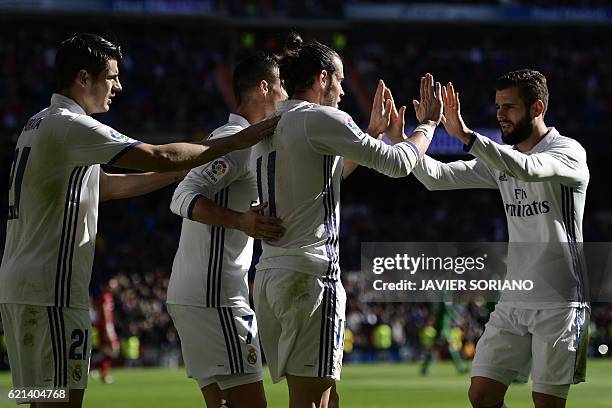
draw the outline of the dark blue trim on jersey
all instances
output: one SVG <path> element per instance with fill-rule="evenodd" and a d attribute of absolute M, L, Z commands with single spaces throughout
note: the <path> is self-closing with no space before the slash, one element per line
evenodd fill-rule
<path fill-rule="evenodd" d="M 220 254 L 218 258 L 217 278 L 216 287 L 216 296 L 217 306 L 221 306 L 221 292 L 223 272 L 224 258 L 224 249 L 225 235 L 226 229 L 221 227 L 221 239 Z M 222 196 L 221 201 L 221 206 L 224 208 L 228 208 L 229 192 L 229 186 L 223 190 L 224 194 Z"/>
<path fill-rule="evenodd" d="M 243 360 L 241 347 L 240 338 L 237 331 L 236 322 L 231 308 L 227 307 L 228 308 L 223 308 L 227 315 L 227 319 L 231 324 L 229 325 L 230 331 L 233 334 L 232 343 L 234 347 L 234 352 L 236 364 L 237 369 L 239 374 L 244 374 L 244 364 Z"/>
<path fill-rule="evenodd" d="M 275 189 L 275 171 L 276 151 L 274 151 L 269 153 L 267 167 L 268 189 L 268 200 L 269 204 L 270 216 L 276 217 Z"/>
<path fill-rule="evenodd" d="M 65 232 L 66 232 L 67 221 L 74 178 L 75 174 L 79 171 L 80 167 L 75 167 L 72 171 L 69 179 L 69 183 L 66 192 L 65 205 L 64 207 L 62 229 L 58 257 L 56 272 L 55 289 L 55 306 L 59 306 L 63 300 L 63 283 L 61 280 L 61 273 L 63 261 L 64 246 L 67 245 Z"/>
<path fill-rule="evenodd" d="M 59 387 L 58 383 L 59 375 L 59 360 L 58 339 L 56 339 L 56 333 L 54 325 L 53 311 L 53 307 L 48 306 L 47 310 L 52 347 L 53 357 L 54 370 L 53 381 L 53 385 L 55 388 Z"/>
<path fill-rule="evenodd" d="M 63 313 L 63 308 L 59 307 L 48 307 L 47 310 L 49 321 L 49 325 L 53 349 L 54 363 L 54 387 L 60 387 L 64 388 L 68 386 L 68 363 L 66 353 L 66 340 L 65 325 Z"/>
<path fill-rule="evenodd" d="M 338 224 L 336 217 L 336 203 L 333 184 L 333 165 L 335 160 L 335 156 L 330 156 L 329 171 L 329 198 L 331 217 L 331 225 L 332 237 L 331 244 L 334 258 L 332 260 L 334 268 L 334 278 L 338 278 L 340 276 L 336 276 L 338 272 L 339 253 L 338 242 L 339 241 Z"/>
<path fill-rule="evenodd" d="M 330 242 L 331 232 L 329 226 L 330 211 L 328 201 L 328 182 L 329 178 L 328 171 L 328 163 L 330 156 L 326 155 L 324 156 L 323 187 L 322 194 L 324 209 L 324 219 L 323 221 L 325 230 L 327 237 L 325 243 L 325 248 L 326 254 L 328 258 L 328 267 L 326 272 L 326 276 L 329 277 L 332 269 L 332 255 L 331 251 Z"/>
<path fill-rule="evenodd" d="M 70 298 L 70 283 L 72 272 L 72 267 L 79 212 L 81 191 L 84 179 L 89 167 L 76 166 L 72 171 L 69 180 L 69 184 L 67 188 L 63 217 L 62 230 L 58 255 L 55 284 L 55 306 L 69 306 Z"/>
<path fill-rule="evenodd" d="M 189 220 L 193 220 L 193 210 L 198 199 L 204 196 L 201 194 L 196 194 L 193 198 L 188 207 L 187 212 L 187 217 Z"/>
<path fill-rule="evenodd" d="M 562 213 L 564 226 L 568 243 L 567 243 L 571 258 L 572 264 L 571 272 L 577 283 L 577 302 L 586 302 L 586 297 L 582 264 L 580 254 L 577 245 L 574 212 L 574 205 L 573 188 L 571 188 L 561 185 L 562 197 Z"/>
<path fill-rule="evenodd" d="M 89 168 L 85 167 L 79 178 L 78 186 L 75 191 L 76 195 L 75 199 L 76 201 L 75 216 L 73 225 L 72 236 L 70 247 L 70 253 L 68 263 L 68 272 L 67 283 L 66 302 L 65 306 L 70 308 L 71 281 L 72 272 L 73 266 L 73 260 L 75 244 L 76 232 L 77 228 L 79 211 L 80 207 L 80 197 L 84 178 Z"/>
<path fill-rule="evenodd" d="M 144 142 L 136 141 L 127 146 L 119 152 L 106 164 L 111 165 L 112 165 L 120 158 L 130 149 Z"/>
<path fill-rule="evenodd" d="M 263 201 L 263 197 L 262 176 L 262 157 L 259 157 L 256 162 L 256 174 L 257 184 L 258 196 L 260 201 L 260 205 Z M 258 211 L 260 215 L 263 215 L 263 211 Z"/>
<path fill-rule="evenodd" d="M 319 350 L 319 363 L 318 376 L 322 378 L 330 377 L 333 375 L 334 355 L 335 333 L 336 290 L 336 282 L 323 278 L 324 290 L 323 300 L 321 305 L 322 311 L 322 315 Z"/>
<path fill-rule="evenodd" d="M 477 138 L 477 134 L 474 132 L 472 132 L 468 144 L 464 144 L 463 149 L 464 152 L 469 152 L 472 148 Z"/>
<path fill-rule="evenodd" d="M 337 223 L 335 209 L 335 201 L 333 185 L 333 167 L 335 156 L 328 155 L 324 157 L 324 188 L 323 197 L 325 212 L 325 216 L 324 223 L 328 237 L 326 241 L 326 252 L 329 258 L 328 269 L 326 275 L 329 278 L 338 278 L 338 263 L 339 259 L 338 252 L 338 242 Z"/>
<path fill-rule="evenodd" d="M 59 317 L 60 330 L 60 334 L 61 342 L 60 341 L 61 352 L 63 355 L 63 360 L 62 381 L 59 387 L 68 387 L 68 359 L 66 347 L 67 346 L 66 337 L 66 331 L 64 317 L 63 308 L 59 307 L 55 308 Z"/>
<path fill-rule="evenodd" d="M 214 281 L 215 273 L 217 248 L 219 244 L 218 241 L 218 233 L 219 227 L 213 226 L 211 228 L 210 246 L 209 249 L 209 257 L 207 274 L 206 297 L 206 307 L 214 307 L 214 293 L 215 295 L 214 286 Z"/>
<path fill-rule="evenodd" d="M 410 141 L 406 141 L 403 143 L 406 143 L 415 153 L 418 159 L 420 153 L 417 146 L 413 143 Z"/>
<path fill-rule="evenodd" d="M 230 334 L 228 324 L 226 320 L 225 308 L 219 307 L 217 309 L 219 315 L 219 319 L 224 337 L 230 368 L 231 374 L 236 374 L 238 366 L 236 362 Z"/>
<path fill-rule="evenodd" d="M 327 277 L 337 279 L 339 270 L 338 265 L 339 257 L 338 252 L 338 239 L 337 224 L 335 208 L 335 201 L 333 185 L 333 167 L 335 156 L 328 155 L 324 161 L 324 167 L 325 165 L 324 176 L 325 183 L 324 192 L 324 199 L 326 219 L 325 223 L 326 231 L 328 234 L 327 244 L 326 248 L 329 259 L 328 270 L 326 274 Z"/>
<path fill-rule="evenodd" d="M 212 226 L 211 231 L 208 267 L 207 273 L 206 296 L 206 307 L 220 307 L 221 280 L 223 267 L 224 250 L 225 228 Z M 226 209 L 228 205 L 229 187 L 227 187 L 214 195 L 215 204 Z"/>

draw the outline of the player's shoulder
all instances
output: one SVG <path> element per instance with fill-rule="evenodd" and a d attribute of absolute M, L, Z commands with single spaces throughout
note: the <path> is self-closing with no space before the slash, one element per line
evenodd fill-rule
<path fill-rule="evenodd" d="M 220 139 L 230 136 L 234 135 L 242 130 L 244 130 L 246 127 L 236 123 L 226 123 L 225 125 L 221 126 L 210 132 L 209 140 Z"/>
<path fill-rule="evenodd" d="M 338 126 L 346 126 L 355 131 L 359 128 L 357 127 L 349 114 L 339 109 L 328 106 L 315 105 L 308 109 L 307 125 L 314 126 L 318 128 L 321 127 L 327 128 L 328 127 L 336 128 Z"/>
<path fill-rule="evenodd" d="M 308 112 L 311 112 L 316 115 L 334 118 L 346 118 L 349 114 L 335 107 L 313 104 L 309 107 Z"/>
<path fill-rule="evenodd" d="M 562 149 L 568 151 L 568 152 L 585 153 L 584 147 L 575 139 L 560 134 L 554 127 L 551 131 L 551 140 L 548 146 L 549 149 Z"/>

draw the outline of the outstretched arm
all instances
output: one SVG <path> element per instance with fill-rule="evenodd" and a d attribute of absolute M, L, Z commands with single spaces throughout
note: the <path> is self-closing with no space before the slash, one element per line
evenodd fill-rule
<path fill-rule="evenodd" d="M 572 185 L 579 185 L 588 175 L 588 169 L 586 163 L 586 152 L 577 142 L 565 141 L 544 152 L 532 154 L 526 154 L 514 149 L 503 146 L 487 138 L 472 132 L 465 124 L 461 116 L 459 93 L 455 91 L 453 86 L 450 82 L 443 90 L 445 105 L 445 119 L 443 123 L 449 134 L 466 144 L 466 150 L 489 167 L 505 173 L 514 178 L 525 181 L 549 181 L 553 180 Z"/>
<path fill-rule="evenodd" d="M 432 75 L 428 74 L 421 79 L 421 101 L 416 109 L 418 117 L 422 119 L 424 123 L 416 128 L 410 138 L 404 135 L 401 128 L 398 143 L 392 146 L 365 134 L 352 124 L 350 117 L 340 111 L 334 110 L 318 110 L 305 116 L 305 125 L 307 132 L 307 138 L 314 150 L 322 154 L 329 154 L 338 155 L 350 160 L 357 164 L 366 166 L 390 177 L 405 177 L 410 173 L 427 148 L 442 114 L 442 102 L 439 83 L 435 85 Z"/>
<path fill-rule="evenodd" d="M 477 188 L 485 188 L 498 189 L 494 176 L 488 168 L 481 162 L 477 159 L 469 161 L 456 161 L 449 163 L 443 163 L 432 158 L 426 155 L 422 158 L 412 172 L 418 180 L 430 191 L 437 190 L 447 190 Z"/>
<path fill-rule="evenodd" d="M 162 145 L 139 144 L 130 148 L 112 164 L 118 167 L 148 171 L 162 172 L 189 169 L 204 164 L 235 150 L 245 149 L 255 144 L 264 138 L 274 134 L 280 115 L 249 127 L 232 136 L 219 139 L 205 141 L 200 144 L 180 143 L 173 143 Z"/>
<path fill-rule="evenodd" d="M 135 197 L 160 189 L 180 180 L 185 176 L 186 171 L 182 170 L 173 172 L 157 173 L 117 174 L 108 174 L 100 170 L 99 191 L 99 198 L 100 202 L 116 199 Z"/>

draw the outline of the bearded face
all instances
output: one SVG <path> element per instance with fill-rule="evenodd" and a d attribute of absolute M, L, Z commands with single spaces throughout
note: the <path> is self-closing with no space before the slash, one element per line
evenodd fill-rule
<path fill-rule="evenodd" d="M 526 105 L 520 95 L 519 89 L 516 87 L 509 88 L 497 91 L 495 99 L 497 112 L 497 118 L 501 133 L 502 139 L 506 144 L 513 145 L 519 144 L 529 138 L 534 131 L 535 123 L 530 111 L 530 107 Z"/>
<path fill-rule="evenodd" d="M 329 80 L 326 84 L 325 88 L 322 95 L 321 104 L 325 106 L 331 106 L 337 109 L 341 98 L 344 94 L 341 83 L 344 78 L 343 66 L 342 62 L 338 57 L 335 60 L 336 72 L 330 75 L 329 76 Z"/>
<path fill-rule="evenodd" d="M 525 112 L 527 114 L 515 122 L 508 120 L 500 121 L 499 124 L 501 132 L 501 137 L 504 143 L 511 145 L 519 144 L 529 138 L 529 137 L 533 132 L 535 126 L 529 112 Z"/>

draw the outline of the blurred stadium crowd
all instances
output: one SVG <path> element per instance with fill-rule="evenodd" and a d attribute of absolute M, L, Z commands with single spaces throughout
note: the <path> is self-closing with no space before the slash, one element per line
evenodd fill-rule
<path fill-rule="evenodd" d="M 612 101 L 612 47 L 608 27 L 514 27 L 502 31 L 493 26 L 370 25 L 304 32 L 306 38 L 316 38 L 334 45 L 345 58 L 346 94 L 339 106 L 365 128 L 372 91 L 379 76 L 391 87 L 398 102 L 409 105 L 417 90 L 419 76 L 430 71 L 441 81 L 453 81 L 462 94 L 464 116 L 472 127 L 496 128 L 492 83 L 500 73 L 526 66 L 541 70 L 548 77 L 551 99 L 547 122 L 566 135 L 578 139 L 587 149 L 591 174 L 584 225 L 585 241 L 612 241 L 612 209 L 606 196 L 608 188 Z M 257 49 L 280 51 L 286 29 L 224 27 L 200 21 L 157 21 L 122 19 L 81 23 L 77 19 L 14 18 L 0 20 L 0 156 L 2 198 L 0 212 L 5 215 L 7 182 L 13 144 L 27 118 L 47 105 L 53 89 L 54 47 L 71 32 L 94 31 L 122 43 L 125 52 L 119 75 L 125 91 L 114 101 L 111 111 L 97 118 L 134 138 L 158 141 L 175 139 L 198 140 L 223 122 L 234 103 L 229 84 L 232 65 L 240 56 Z M 348 298 L 346 359 L 352 361 L 417 360 L 430 345 L 425 329 L 434 325 L 426 303 L 368 303 L 360 298 L 360 246 L 362 241 L 506 241 L 506 221 L 497 191 L 428 192 L 411 177 L 394 181 L 360 168 L 343 185 L 341 244 L 341 262 Z M 145 197 L 101 204 L 97 252 L 92 281 L 93 297 L 108 291 L 114 300 L 115 321 L 126 364 L 176 366 L 180 361 L 180 342 L 164 305 L 168 279 L 180 232 L 180 219 L 169 212 L 171 187 Z M 461 329 L 462 351 L 468 359 L 490 311 L 488 305 L 456 305 L 453 326 Z M 593 306 L 590 355 L 596 356 L 599 344 L 612 345 L 612 305 L 598 304 Z M 4 243 L 5 218 L 1 218 L 0 237 Z M 438 348 L 440 358 L 446 355 L 447 347 Z"/>

